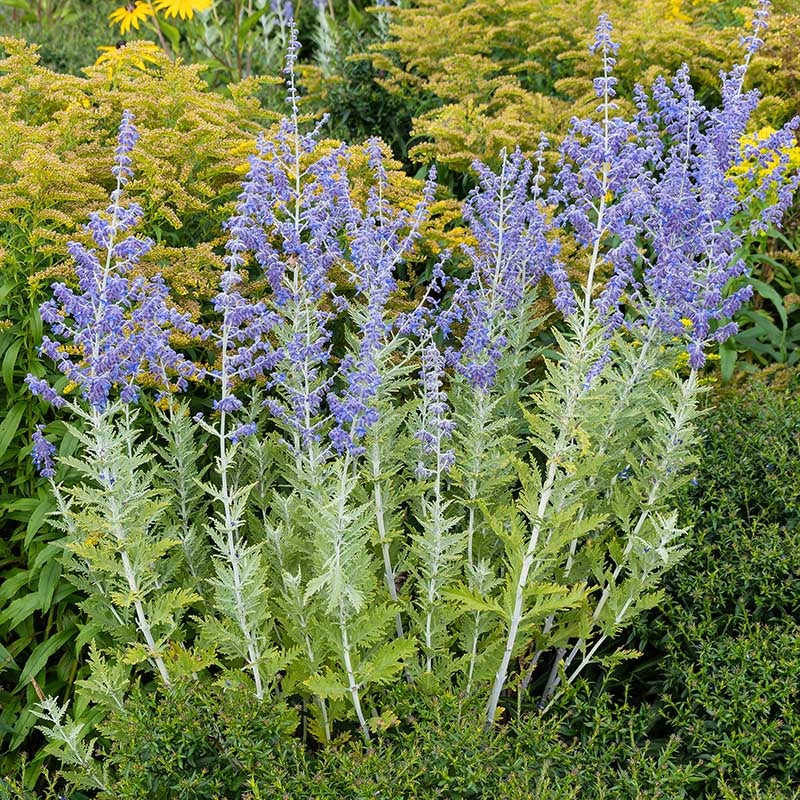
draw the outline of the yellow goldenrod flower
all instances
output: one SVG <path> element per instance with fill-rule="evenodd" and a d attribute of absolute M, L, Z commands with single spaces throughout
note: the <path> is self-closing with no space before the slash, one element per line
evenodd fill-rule
<path fill-rule="evenodd" d="M 689 355 L 687 351 L 683 351 L 677 355 L 675 362 L 674 369 L 681 369 L 687 366 L 689 361 Z"/>
<path fill-rule="evenodd" d="M 129 2 L 125 5 L 117 8 L 109 14 L 109 18 L 111 25 L 120 24 L 120 34 L 125 35 L 132 27 L 139 31 L 140 22 L 155 14 L 150 2 L 143 2 L 139 0 L 133 2 Z"/>
<path fill-rule="evenodd" d="M 154 5 L 157 10 L 163 11 L 167 17 L 175 17 L 180 15 L 181 19 L 191 19 L 195 12 L 201 12 L 207 10 L 212 5 L 212 0 L 155 0 Z"/>
<path fill-rule="evenodd" d="M 744 153 L 746 147 L 758 146 L 762 142 L 766 141 L 769 137 L 777 131 L 771 127 L 765 127 L 753 134 L 748 134 L 741 138 L 740 144 Z M 728 174 L 737 182 L 743 190 L 746 188 L 744 178 L 754 165 L 752 160 L 744 159 L 730 169 Z M 800 167 L 800 146 L 783 149 L 782 155 L 788 159 L 789 170 L 783 180 L 788 180 L 788 175 Z M 779 154 L 773 154 L 768 163 L 764 164 L 760 170 L 757 177 L 762 180 L 769 178 L 781 163 L 781 158 Z"/>
<path fill-rule="evenodd" d="M 669 16 L 673 19 L 684 22 L 689 23 L 693 21 L 691 16 L 687 15 L 683 10 L 681 0 L 670 0 L 669 7 Z"/>
<path fill-rule="evenodd" d="M 107 46 L 100 46 L 96 48 L 102 53 L 96 60 L 95 65 L 107 64 L 109 78 L 113 77 L 114 72 L 117 67 L 126 63 L 130 63 L 142 70 L 146 70 L 146 62 L 157 64 L 164 52 L 155 43 L 146 41 L 140 42 L 136 41 L 128 44 L 123 47 Z"/>

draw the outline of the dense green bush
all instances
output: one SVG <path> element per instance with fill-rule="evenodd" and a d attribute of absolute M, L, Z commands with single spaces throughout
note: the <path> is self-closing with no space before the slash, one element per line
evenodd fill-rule
<path fill-rule="evenodd" d="M 287 738 L 293 715 L 279 706 L 266 721 L 251 700 L 233 691 L 183 688 L 159 699 L 139 692 L 124 711 L 103 728 L 113 741 L 108 758 L 115 774 L 104 797 L 130 800 L 172 798 L 179 789 L 181 799 L 227 798 L 335 800 L 339 798 L 382 798 L 386 800 L 494 798 L 560 800 L 583 797 L 629 800 L 682 797 L 693 778 L 693 770 L 669 762 L 669 754 L 649 754 L 644 736 L 648 718 L 630 707 L 614 708 L 584 691 L 583 706 L 593 708 L 594 718 L 581 726 L 582 736 L 569 732 L 569 720 L 533 715 L 489 735 L 481 732 L 480 709 L 451 694 L 420 699 L 401 689 L 392 698 L 397 715 L 370 748 L 345 738 L 315 753 L 304 751 L 297 739 Z"/>
<path fill-rule="evenodd" d="M 704 420 L 705 454 L 693 484 L 684 490 L 680 504 L 683 521 L 693 527 L 688 557 L 667 580 L 667 603 L 639 619 L 631 643 L 645 652 L 645 660 L 620 679 L 655 704 L 659 719 L 653 730 L 656 737 L 680 735 L 679 760 L 696 762 L 702 777 L 699 796 L 725 796 L 728 789 L 751 797 L 758 787 L 789 792 L 800 766 L 800 631 L 797 624 L 800 610 L 800 372 L 776 369 L 724 393 Z"/>
<path fill-rule="evenodd" d="M 313 753 L 302 747 L 296 713 L 279 704 L 265 713 L 252 698 L 232 687 L 181 686 L 164 695 L 135 692 L 124 711 L 116 715 L 102 728 L 108 743 L 109 784 L 100 797 L 119 800 L 164 800 L 178 796 L 183 800 L 231 799 L 281 800 L 285 798 L 415 800 L 491 798 L 549 800 L 640 800 L 719 797 L 729 800 L 786 800 L 793 796 L 787 785 L 746 783 L 740 788 L 722 786 L 719 794 L 705 792 L 702 755 L 686 758 L 682 735 L 658 743 L 651 738 L 658 716 L 652 708 L 613 698 L 606 690 L 580 682 L 569 697 L 570 712 L 543 717 L 533 712 L 487 735 L 480 728 L 481 709 L 452 694 L 415 697 L 401 687 L 391 697 L 395 712 L 370 747 L 345 737 Z M 715 742 L 708 738 L 709 749 L 730 757 L 730 741 Z"/>

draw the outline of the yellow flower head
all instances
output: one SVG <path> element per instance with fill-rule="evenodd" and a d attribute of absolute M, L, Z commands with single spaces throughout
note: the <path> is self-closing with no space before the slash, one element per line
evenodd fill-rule
<path fill-rule="evenodd" d="M 97 47 L 101 54 L 96 60 L 95 65 L 106 64 L 109 78 L 111 80 L 117 68 L 126 64 L 131 64 L 141 70 L 147 70 L 147 63 L 158 64 L 164 52 L 155 43 L 147 41 L 140 42 L 136 41 L 122 47 L 102 46 Z"/>
<path fill-rule="evenodd" d="M 163 11 L 167 17 L 176 17 L 180 15 L 181 19 L 191 19 L 195 12 L 201 12 L 207 10 L 212 4 L 212 0 L 155 0 L 154 5 L 157 10 Z"/>
<path fill-rule="evenodd" d="M 773 154 L 768 162 L 762 165 L 757 178 L 762 181 L 770 179 L 781 164 L 781 155 L 788 160 L 788 170 L 783 176 L 783 181 L 787 181 L 792 173 L 800 168 L 800 146 L 786 148 L 779 154 Z M 746 177 L 754 165 L 755 156 L 749 156 L 731 168 L 728 173 L 739 186 L 743 192 L 747 189 Z M 755 133 L 745 135 L 741 140 L 740 144 L 744 155 L 747 147 L 754 147 L 765 141 L 777 131 L 771 127 L 764 127 Z M 772 182 L 777 186 L 777 178 Z"/>
<path fill-rule="evenodd" d="M 120 34 L 125 35 L 132 27 L 139 31 L 140 22 L 155 14 L 150 2 L 143 2 L 140 0 L 135 0 L 115 9 L 108 17 L 112 25 L 116 24 L 120 24 Z"/>

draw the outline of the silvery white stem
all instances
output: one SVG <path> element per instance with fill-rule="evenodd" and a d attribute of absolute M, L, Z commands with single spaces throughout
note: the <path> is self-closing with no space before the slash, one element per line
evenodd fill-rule
<path fill-rule="evenodd" d="M 374 491 L 373 493 L 378 531 L 384 566 L 384 577 L 391 600 L 396 604 L 398 603 L 398 595 L 396 585 L 396 573 L 391 560 L 390 545 L 387 534 L 381 482 L 380 483 L 381 462 L 380 451 L 378 442 L 374 441 L 371 448 L 371 461 Z M 396 632 L 399 639 L 404 633 L 401 614 L 399 610 L 395 616 Z"/>
<path fill-rule="evenodd" d="M 361 704 L 358 685 L 356 681 L 351 658 L 351 650 L 347 630 L 346 618 L 344 614 L 344 609 L 340 608 L 339 624 L 343 651 L 343 658 L 348 680 L 348 687 L 356 714 L 364 737 L 368 743 L 370 740 L 370 735 L 363 712 Z"/>

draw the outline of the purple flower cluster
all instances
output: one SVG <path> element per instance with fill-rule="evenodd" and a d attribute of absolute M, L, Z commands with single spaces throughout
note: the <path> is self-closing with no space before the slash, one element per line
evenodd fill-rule
<path fill-rule="evenodd" d="M 472 165 L 478 175 L 478 185 L 466 201 L 464 215 L 476 244 L 463 247 L 472 264 L 470 276 L 456 281 L 451 305 L 440 313 L 437 320 L 438 329 L 447 336 L 455 324 L 466 325 L 466 331 L 459 347 L 448 349 L 448 359 L 478 390 L 487 391 L 494 382 L 499 362 L 507 344 L 507 334 L 514 315 L 531 289 L 547 274 L 555 288 L 554 304 L 566 316 L 575 308 L 574 296 L 564 268 L 558 258 L 559 246 L 545 213 L 542 194 L 544 150 L 547 144 L 543 137 L 539 150 L 537 168 L 518 150 L 509 157 L 503 156 L 503 164 L 499 175 L 480 163 Z"/>
<path fill-rule="evenodd" d="M 53 478 L 55 475 L 55 467 L 53 459 L 56 449 L 54 445 L 45 438 L 44 433 L 44 424 L 38 424 L 32 436 L 33 444 L 31 455 L 35 467 L 41 476 L 47 478 Z"/>
<path fill-rule="evenodd" d="M 415 437 L 420 443 L 421 454 L 416 469 L 417 476 L 421 479 L 440 476 L 450 470 L 455 462 L 455 453 L 453 448 L 445 449 L 447 443 L 451 438 L 456 424 L 451 418 L 446 393 L 443 388 L 443 379 L 445 368 L 445 358 L 432 338 L 423 343 L 421 369 L 422 393 L 420 411 L 420 427 L 415 433 Z"/>
<path fill-rule="evenodd" d="M 764 45 L 764 41 L 762 37 L 768 27 L 768 20 L 769 14 L 772 4 L 769 0 L 759 0 L 752 24 L 752 33 L 747 36 L 743 36 L 740 41 L 750 58 L 753 54 Z"/>
<path fill-rule="evenodd" d="M 275 396 L 266 401 L 271 412 L 299 435 L 304 447 L 321 438 L 317 417 L 331 382 L 324 372 L 330 356 L 330 323 L 335 311 L 346 306 L 335 294 L 330 272 L 333 265 L 345 257 L 339 234 L 346 228 L 350 212 L 349 186 L 346 177 L 347 152 L 343 146 L 317 156 L 315 134 L 299 136 L 295 119 L 284 120 L 273 140 L 260 136 L 257 155 L 250 157 L 250 166 L 235 215 L 225 224 L 230 233 L 226 258 L 229 268 L 215 306 L 227 314 L 228 340 L 231 348 L 227 362 L 235 378 L 245 380 L 265 375 Z M 245 267 L 245 254 L 250 253 L 266 277 L 271 291 L 269 301 L 251 303 L 233 289 L 242 279 L 235 270 Z"/>
<path fill-rule="evenodd" d="M 138 138 L 131 113 L 125 111 L 120 128 L 114 168 L 117 184 L 105 214 L 91 213 L 87 229 L 103 255 L 76 242 L 69 243 L 68 249 L 74 260 L 78 286 L 77 292 L 62 282 L 52 285 L 54 297 L 40 307 L 41 317 L 58 340 L 45 336 L 39 351 L 51 359 L 90 405 L 97 410 L 103 410 L 116 390 L 122 402 L 136 402 L 139 394 L 138 380 L 148 373 L 167 390 L 172 380 L 179 389 L 186 389 L 188 379 L 199 375 L 198 369 L 169 345 L 170 331 L 176 324 L 185 327 L 186 320 L 167 306 L 168 290 L 161 276 L 148 277 L 128 275 L 153 244 L 151 240 L 134 237 L 118 238 L 137 224 L 143 212 L 135 202 L 124 207 L 120 204 L 122 189 L 132 175 L 130 153 Z M 59 407 L 65 403 L 45 381 L 29 374 L 25 381 L 33 393 Z"/>
<path fill-rule="evenodd" d="M 357 351 L 344 358 L 340 371 L 343 388 L 339 393 L 328 393 L 328 404 L 335 422 L 330 437 L 335 449 L 340 452 L 347 451 L 354 455 L 363 451 L 360 442 L 379 417 L 375 402 L 381 382 L 379 355 L 392 329 L 386 314 L 387 303 L 396 286 L 395 271 L 399 262 L 406 257 L 413 243 L 420 236 L 420 228 L 435 193 L 435 170 L 430 172 L 423 196 L 413 213 L 395 209 L 385 199 L 388 182 L 379 140 L 371 138 L 364 147 L 375 178 L 368 195 L 365 213 L 352 203 L 346 230 L 349 247 L 348 257 L 343 266 L 356 291 L 356 302 L 352 309 L 356 323 Z"/>
<path fill-rule="evenodd" d="M 322 413 L 326 400 L 333 426 L 329 433 L 332 446 L 339 452 L 360 453 L 362 438 L 377 419 L 375 400 L 381 380 L 378 358 L 392 328 L 386 319 L 386 304 L 396 287 L 395 269 L 414 243 L 434 192 L 434 177 L 429 180 L 423 200 L 412 213 L 393 209 L 385 197 L 388 183 L 379 140 L 370 140 L 364 146 L 374 178 L 364 211 L 353 201 L 347 171 L 350 155 L 345 145 L 321 151 L 318 143 L 320 126 L 305 136 L 299 133 L 293 71 L 296 48 L 290 47 L 287 59 L 292 117 L 281 122 L 274 138 L 260 136 L 235 213 L 226 226 L 231 235 L 226 246 L 227 284 L 216 300 L 217 310 L 228 311 L 227 341 L 231 349 L 223 361 L 233 381 L 265 376 L 270 395 L 264 405 L 294 434 L 296 445 L 304 450 L 322 441 L 327 422 Z M 232 291 L 249 253 L 266 277 L 271 294 L 264 302 L 252 303 Z M 349 349 L 336 371 L 331 364 L 331 329 L 334 320 L 347 310 L 355 323 Z M 351 302 L 338 293 L 332 277 L 334 266 L 355 294 Z"/>
<path fill-rule="evenodd" d="M 631 122 L 611 115 L 613 54 L 616 50 L 607 18 L 601 17 L 594 49 L 603 52 L 604 76 L 595 86 L 602 99 L 599 120 L 575 120 L 563 147 L 552 200 L 560 206 L 558 221 L 570 227 L 581 244 L 600 253 L 614 271 L 594 301 L 610 332 L 624 322 L 623 305 L 632 309 L 657 329 L 686 341 L 691 367 L 702 367 L 708 343 L 723 341 L 737 329 L 731 318 L 751 294 L 750 286 L 730 289 L 731 282 L 746 275 L 747 265 L 739 255 L 746 234 L 780 219 L 792 197 L 798 179 L 787 179 L 788 158 L 779 154 L 792 143 L 798 120 L 744 153 L 756 162 L 749 175 L 763 209 L 759 218 L 749 229 L 736 221 L 745 218 L 753 200 L 734 182 L 733 169 L 742 160 L 742 140 L 759 95 L 741 90 L 745 66 L 722 75 L 722 106 L 710 112 L 695 98 L 686 65 L 669 81 L 657 79 L 649 95 L 639 86 L 634 94 L 638 111 Z M 748 60 L 766 23 L 766 2 L 761 4 L 754 23 L 754 36 L 748 39 Z"/>
<path fill-rule="evenodd" d="M 596 301 L 609 329 L 619 326 L 623 318 L 618 306 L 626 289 L 634 280 L 633 270 L 638 254 L 638 237 L 642 226 L 652 179 L 648 166 L 659 140 L 658 133 L 647 126 L 646 111 L 642 97 L 636 96 L 640 112 L 632 122 L 612 114 L 618 109 L 613 101 L 616 80 L 612 74 L 618 45 L 611 40 L 611 25 L 607 16 L 601 15 L 592 52 L 601 51 L 603 59 L 603 77 L 595 80 L 595 91 L 601 103 L 597 110 L 599 119 L 573 119 L 570 132 L 561 146 L 558 171 L 548 200 L 559 207 L 556 225 L 570 228 L 579 243 L 590 250 L 605 244 L 604 257 L 615 271 Z"/>
<path fill-rule="evenodd" d="M 293 22 L 294 16 L 294 5 L 292 0 L 270 0 L 270 8 L 273 13 L 279 17 L 282 25 Z"/>

